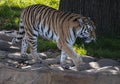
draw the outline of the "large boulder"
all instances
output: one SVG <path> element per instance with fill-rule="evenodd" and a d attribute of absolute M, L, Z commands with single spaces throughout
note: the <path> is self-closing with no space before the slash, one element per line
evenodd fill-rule
<path fill-rule="evenodd" d="M 33 63 L 31 62 L 31 58 L 22 58 L 20 54 L 20 44 L 11 45 L 11 41 L 14 36 L 16 36 L 17 32 L 11 31 L 3 31 L 1 32 L 0 33 L 0 84 L 120 84 L 120 62 L 110 59 L 97 59 L 93 57 L 89 56 L 84 56 L 83 59 L 84 63 L 80 65 L 79 70 L 80 68 L 80 71 L 76 70 L 72 61 L 70 60 L 72 59 L 68 59 L 67 62 L 70 67 L 69 67 L 66 69 L 60 66 L 60 56 L 58 56 L 58 53 L 53 52 L 49 51 L 41 53 L 40 52 L 40 56 L 44 59 L 43 60 L 42 62 Z M 31 54 L 27 54 L 30 56 L 31 56 Z M 51 57 L 46 57 L 49 56 Z M 57 58 L 56 56 L 57 54 Z"/>
<path fill-rule="evenodd" d="M 106 69 L 108 70 L 104 72 L 104 69 L 102 69 L 102 70 L 98 72 L 94 70 L 84 71 L 79 72 L 73 71 L 68 71 L 52 70 L 48 68 L 44 68 L 44 67 L 42 68 L 38 67 L 40 68 L 36 68 L 29 70 L 20 70 L 13 68 L 11 68 L 7 66 L 2 66 L 1 64 L 0 69 L 0 84 L 120 84 L 120 69 L 118 66 L 117 68 L 119 71 L 115 70 L 114 66 L 113 68 Z"/>

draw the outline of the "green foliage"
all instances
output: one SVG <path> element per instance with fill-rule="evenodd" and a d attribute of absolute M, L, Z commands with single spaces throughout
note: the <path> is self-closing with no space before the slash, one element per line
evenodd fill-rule
<path fill-rule="evenodd" d="M 84 42 L 79 40 L 79 46 L 82 45 L 84 45 L 84 49 L 86 49 L 87 53 L 87 55 L 93 56 L 101 58 L 101 57 L 106 58 L 120 59 L 120 39 L 119 39 L 115 37 L 113 38 L 114 37 L 108 38 L 109 37 L 105 37 L 103 38 L 98 38 L 96 42 L 95 43 L 93 42 L 89 44 L 84 44 L 82 43 Z"/>
<path fill-rule="evenodd" d="M 19 19 L 21 11 L 24 7 L 34 4 L 44 4 L 52 7 L 58 9 L 59 4 L 59 0 L 0 0 L 0 30 L 5 29 L 15 29 L 19 27 L 18 23 L 19 25 Z"/>
<path fill-rule="evenodd" d="M 41 51 L 46 51 L 50 49 L 54 49 L 52 50 L 57 49 L 57 46 L 55 42 L 43 39 L 39 37 L 38 40 L 38 49 L 39 53 Z"/>
<path fill-rule="evenodd" d="M 78 56 L 83 56 L 87 54 L 87 51 L 84 46 L 85 45 L 79 46 L 76 44 L 75 43 L 74 50 L 77 52 Z"/>
<path fill-rule="evenodd" d="M 59 5 L 59 0 L 1 0 L 0 3 L 0 5 L 6 5 L 10 7 L 16 7 L 23 8 L 30 5 L 35 4 L 44 4 L 52 7 L 57 9 Z"/>

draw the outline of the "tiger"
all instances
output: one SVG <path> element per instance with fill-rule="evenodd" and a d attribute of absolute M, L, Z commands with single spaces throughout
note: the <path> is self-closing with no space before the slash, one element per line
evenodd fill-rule
<path fill-rule="evenodd" d="M 36 4 L 27 7 L 23 9 L 22 14 L 21 12 L 19 27 L 19 32 L 17 36 L 12 39 L 12 42 L 13 44 L 22 41 L 21 48 L 21 56 L 26 56 L 27 52 L 28 44 L 30 47 L 30 52 L 32 55 L 32 59 L 36 62 L 40 60 L 41 60 L 37 50 L 37 42 L 38 36 L 45 38 L 49 40 L 53 40 L 56 42 L 57 46 L 61 51 L 61 55 L 60 62 L 61 66 L 66 64 L 67 57 L 70 57 L 72 60 L 76 68 L 77 67 L 84 62 L 83 61 L 81 57 L 77 55 L 77 54 L 73 48 L 73 44 L 75 43 L 77 37 L 84 38 L 86 43 L 90 43 L 91 41 L 95 41 L 96 37 L 95 31 L 95 27 L 94 22 L 90 19 L 79 14 L 68 12 L 64 12 L 45 5 L 40 4 Z"/>

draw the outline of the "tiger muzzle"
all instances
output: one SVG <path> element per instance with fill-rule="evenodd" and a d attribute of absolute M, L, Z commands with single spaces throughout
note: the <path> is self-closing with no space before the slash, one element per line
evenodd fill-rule
<path fill-rule="evenodd" d="M 85 39 L 85 43 L 89 43 L 93 41 L 94 43 L 96 40 L 97 39 L 92 37 L 88 37 L 86 38 Z"/>

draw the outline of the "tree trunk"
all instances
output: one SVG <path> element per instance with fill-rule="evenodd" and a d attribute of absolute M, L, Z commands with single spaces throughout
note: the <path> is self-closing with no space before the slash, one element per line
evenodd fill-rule
<path fill-rule="evenodd" d="M 120 0 L 61 0 L 60 3 L 59 10 L 72 12 L 76 13 L 81 14 L 86 17 L 90 17 L 94 22 L 96 26 L 97 34 L 98 36 L 102 36 L 109 35 L 107 36 L 116 35 L 120 36 Z"/>

